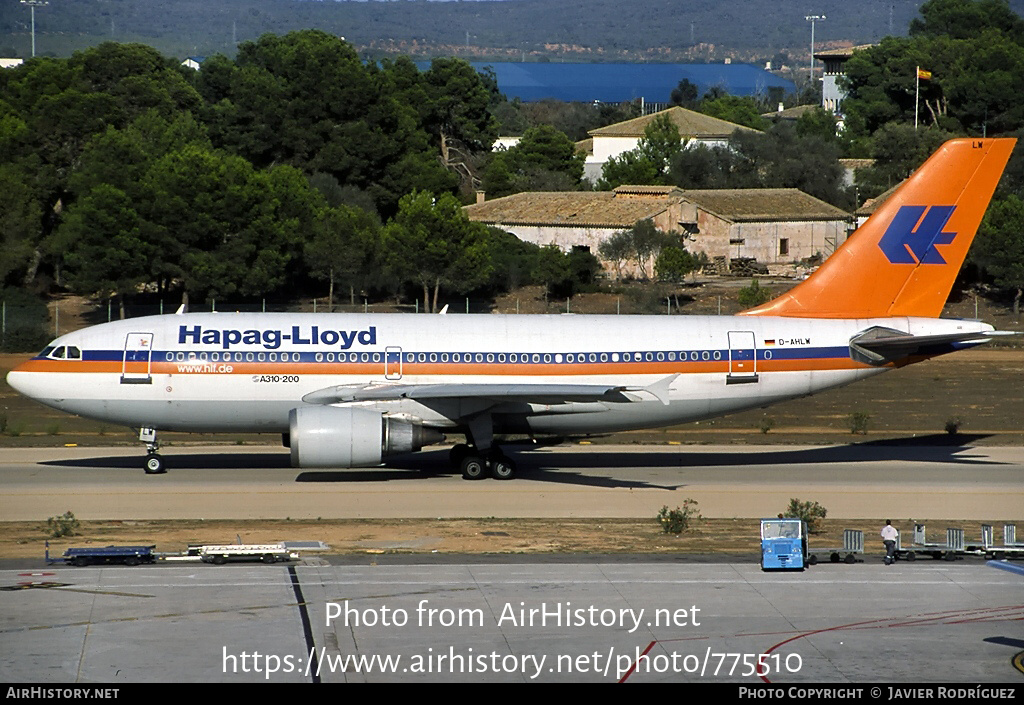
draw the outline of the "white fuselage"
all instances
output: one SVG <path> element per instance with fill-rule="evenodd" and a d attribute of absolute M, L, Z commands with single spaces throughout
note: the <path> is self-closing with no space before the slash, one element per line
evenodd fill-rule
<path fill-rule="evenodd" d="M 601 401 L 546 404 L 469 398 L 422 401 L 407 399 L 356 403 L 361 406 L 442 429 L 459 426 L 465 418 L 485 409 L 493 416 L 495 433 L 598 433 L 671 424 L 702 419 L 798 397 L 868 377 L 894 365 L 874 367 L 850 358 L 850 338 L 876 325 L 920 336 L 991 330 L 991 326 L 973 321 L 910 318 L 839 320 L 760 317 L 527 315 L 281 314 L 212 313 L 156 316 L 103 324 L 59 337 L 48 350 L 9 373 L 8 380 L 16 390 L 54 408 L 91 418 L 136 427 L 184 431 L 287 432 L 289 410 L 305 405 L 302 397 L 333 386 L 354 384 L 603 384 L 648 386 L 672 376 L 667 403 L 641 390 L 631 404 Z M 63 358 L 52 357 L 64 347 Z"/>

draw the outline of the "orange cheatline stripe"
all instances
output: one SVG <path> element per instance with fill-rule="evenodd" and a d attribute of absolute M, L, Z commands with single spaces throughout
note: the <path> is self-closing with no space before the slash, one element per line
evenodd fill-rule
<path fill-rule="evenodd" d="M 402 376 L 447 376 L 451 377 L 526 376 L 570 377 L 611 375 L 692 374 L 728 373 L 731 365 L 727 360 L 715 361 L 698 361 L 562 364 L 502 364 L 402 363 Z M 151 374 L 188 375 L 283 375 L 344 375 L 385 376 L 385 363 L 312 363 L 206 362 L 154 362 L 150 369 Z M 847 358 L 814 358 L 810 359 L 788 359 L 756 360 L 756 370 L 764 372 L 866 369 L 871 367 Z M 113 361 L 31 360 L 18 367 L 17 371 L 47 373 L 122 373 L 122 363 Z M 127 372 L 134 374 L 144 374 L 147 368 L 145 363 L 128 363 Z"/>

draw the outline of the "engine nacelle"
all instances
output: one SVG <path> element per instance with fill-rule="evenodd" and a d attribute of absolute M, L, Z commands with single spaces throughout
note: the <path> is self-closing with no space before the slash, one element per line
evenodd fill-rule
<path fill-rule="evenodd" d="M 293 467 L 363 467 L 379 465 L 385 456 L 416 451 L 424 446 L 442 441 L 444 437 L 440 432 L 412 423 L 386 417 L 382 413 L 368 409 L 348 407 L 310 406 L 292 409 L 289 414 L 291 463 Z"/>

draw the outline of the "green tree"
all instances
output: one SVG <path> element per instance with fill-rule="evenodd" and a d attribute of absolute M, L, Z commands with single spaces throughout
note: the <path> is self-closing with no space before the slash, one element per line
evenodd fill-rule
<path fill-rule="evenodd" d="M 31 185 L 31 175 L 14 163 L 0 163 L 0 259 L 0 288 L 7 282 L 23 284 L 29 276 L 42 236 L 43 224 L 41 200 Z"/>
<path fill-rule="evenodd" d="M 617 232 L 598 246 L 601 257 L 615 265 L 618 274 L 621 275 L 621 267 L 624 262 L 631 261 L 643 281 L 650 279 L 652 262 L 657 258 L 663 248 L 674 245 L 678 245 L 681 240 L 679 233 L 659 231 L 650 220 L 640 220 L 629 229 Z"/>
<path fill-rule="evenodd" d="M 486 282 L 490 274 L 486 229 L 483 225 L 469 221 L 457 199 L 452 195 L 447 193 L 436 196 L 427 192 L 414 192 L 400 199 L 398 213 L 385 227 L 383 247 L 388 265 L 399 279 L 415 282 L 422 287 L 424 310 L 432 312 L 436 310 L 440 291 L 443 286 L 459 292 L 468 291 Z"/>
<path fill-rule="evenodd" d="M 724 95 L 710 98 L 706 95 L 699 105 L 700 112 L 737 124 L 763 131 L 767 126 L 765 120 L 761 116 L 762 111 L 756 100 L 750 97 L 742 96 Z"/>
<path fill-rule="evenodd" d="M 534 282 L 532 275 L 535 261 L 540 248 L 536 245 L 522 240 L 512 234 L 494 227 L 488 227 L 486 239 L 491 273 L 485 286 L 491 292 L 506 292 Z"/>
<path fill-rule="evenodd" d="M 874 165 L 857 171 L 856 177 L 859 194 L 863 198 L 875 197 L 905 179 L 947 140 L 955 135 L 935 128 L 914 130 L 913 126 L 894 122 L 885 125 L 877 131 L 873 137 L 873 151 Z"/>
<path fill-rule="evenodd" d="M 329 283 L 328 306 L 333 311 L 335 281 L 349 286 L 349 305 L 355 305 L 355 290 L 370 285 L 377 269 L 375 260 L 379 255 L 379 225 L 371 214 L 361 209 L 342 206 L 324 209 L 316 219 L 310 240 L 305 244 L 305 258 L 311 274 L 318 279 L 326 279 Z"/>
<path fill-rule="evenodd" d="M 527 129 L 518 144 L 504 151 L 493 153 L 484 174 L 483 187 L 490 197 L 499 197 L 523 191 L 548 190 L 577 190 L 583 173 L 583 157 L 575 151 L 575 146 L 564 134 L 553 127 L 543 125 Z"/>
<path fill-rule="evenodd" d="M 474 151 L 489 149 L 497 135 L 496 124 L 488 109 L 492 98 L 492 93 L 488 83 L 467 61 L 454 58 L 439 58 L 432 61 L 431 68 L 423 75 L 429 108 L 425 122 L 440 144 L 443 159 L 449 159 L 446 145 L 449 140 L 456 139 Z"/>
<path fill-rule="evenodd" d="M 1024 20 L 1013 11 L 1006 0 L 928 0 L 919 9 L 920 17 L 911 21 L 909 29 L 910 36 L 927 36 L 932 37 L 945 35 L 955 39 L 969 39 L 988 29 L 995 29 L 1008 33 L 1019 41 L 1024 39 Z"/>
<path fill-rule="evenodd" d="M 1024 20 L 1014 14 L 1003 0 L 931 0 L 920 7 L 921 17 L 911 23 L 911 36 L 906 38 L 887 37 L 877 46 L 855 53 L 846 66 L 845 85 L 849 94 L 844 102 L 848 140 L 862 141 L 888 122 L 914 123 L 916 106 L 919 123 L 958 133 L 986 134 L 1016 130 L 1024 125 L 1024 111 L 1018 98 L 1024 87 Z M 916 81 L 916 67 L 931 71 L 931 80 Z"/>
<path fill-rule="evenodd" d="M 655 261 L 655 273 L 660 281 L 678 283 L 683 281 L 686 275 L 701 269 L 708 263 L 707 255 L 703 252 L 695 254 L 678 245 L 669 245 L 662 248 Z"/>
<path fill-rule="evenodd" d="M 107 184 L 99 184 L 70 210 L 52 243 L 56 251 L 62 255 L 64 280 L 74 293 L 90 296 L 98 295 L 104 298 L 118 297 L 121 318 L 124 318 L 124 297 L 149 279 L 149 260 L 152 255 L 152 248 L 142 236 L 142 220 L 129 197 L 121 190 Z"/>
<path fill-rule="evenodd" d="M 1024 200 L 1012 193 L 1004 199 L 992 201 L 980 227 L 971 257 L 991 276 L 998 287 L 1013 292 L 1013 308 L 1015 316 L 1020 314 L 1020 304 L 1024 290 Z"/>
<path fill-rule="evenodd" d="M 611 159 L 604 166 L 598 188 L 602 190 L 608 190 L 623 184 L 666 184 L 672 162 L 685 147 L 676 126 L 667 115 L 660 115 L 645 128 L 643 137 L 639 140 L 636 148 Z"/>
<path fill-rule="evenodd" d="M 540 248 L 537 254 L 532 274 L 535 281 L 545 285 L 545 301 L 553 293 L 553 289 L 568 279 L 570 275 L 568 258 L 557 244 L 549 244 Z"/>
<path fill-rule="evenodd" d="M 673 106 L 680 106 L 689 109 L 696 109 L 699 97 L 699 88 L 687 79 L 683 78 L 676 87 L 670 92 L 670 101 Z"/>
<path fill-rule="evenodd" d="M 680 188 L 796 188 L 841 208 L 853 209 L 853 191 L 844 185 L 844 171 L 839 162 L 841 151 L 838 141 L 813 134 L 801 135 L 799 128 L 780 122 L 764 133 L 738 132 L 730 139 L 730 149 L 695 147 L 684 150 L 673 160 L 669 180 Z"/>

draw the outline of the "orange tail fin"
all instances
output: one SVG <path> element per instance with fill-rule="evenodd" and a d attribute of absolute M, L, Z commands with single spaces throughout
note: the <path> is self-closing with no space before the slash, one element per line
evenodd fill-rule
<path fill-rule="evenodd" d="M 940 314 L 990 200 L 1017 140 L 1010 138 L 964 138 L 947 141 L 808 279 L 770 302 L 740 313 L 746 315 L 824 318 L 859 318 L 901 316 L 936 317 Z"/>

